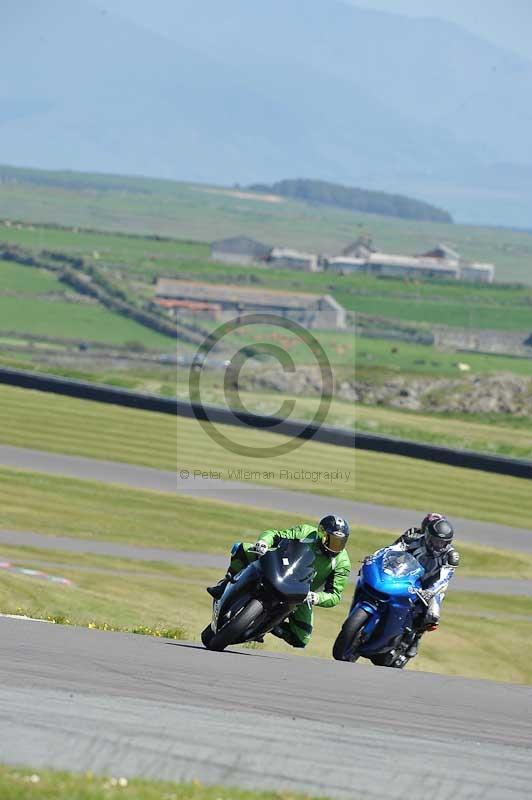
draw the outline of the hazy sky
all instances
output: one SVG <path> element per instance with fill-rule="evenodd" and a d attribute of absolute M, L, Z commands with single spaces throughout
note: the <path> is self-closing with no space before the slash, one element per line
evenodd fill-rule
<path fill-rule="evenodd" d="M 455 22 L 480 36 L 516 52 L 532 60 L 532 0 L 343 0 L 353 5 L 414 16 L 432 16 Z"/>
<path fill-rule="evenodd" d="M 425 17 L 430 16 L 454 22 L 483 38 L 532 60 L 532 0 L 341 0 L 351 5 L 413 16 Z M 135 12 L 140 8 L 146 9 L 146 0 L 91 0 L 95 5 L 111 10 L 118 11 L 127 16 L 129 11 L 135 18 Z M 157 2 L 152 3 L 153 14 L 157 14 Z M 178 9 L 180 0 L 173 0 L 172 6 Z M 303 10 L 306 0 L 298 0 Z M 265 0 L 249 0 L 250 3 L 259 3 Z M 325 7 L 332 0 L 322 0 Z"/>

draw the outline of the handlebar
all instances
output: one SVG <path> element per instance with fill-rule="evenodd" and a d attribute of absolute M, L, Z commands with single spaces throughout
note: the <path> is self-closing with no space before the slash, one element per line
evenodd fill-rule
<path fill-rule="evenodd" d="M 431 600 L 435 597 L 437 593 L 427 590 L 420 590 L 416 588 L 413 588 L 413 591 L 424 604 L 427 608 Z"/>

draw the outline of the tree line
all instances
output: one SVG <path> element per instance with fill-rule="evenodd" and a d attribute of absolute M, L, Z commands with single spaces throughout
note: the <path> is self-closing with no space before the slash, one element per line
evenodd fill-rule
<path fill-rule="evenodd" d="M 425 202 L 401 195 L 350 187 L 320 180 L 302 179 L 288 179 L 270 184 L 254 184 L 246 188 L 256 192 L 280 195 L 313 204 L 333 206 L 359 212 L 376 214 L 414 220 L 453 223 L 453 218 L 447 211 Z"/>

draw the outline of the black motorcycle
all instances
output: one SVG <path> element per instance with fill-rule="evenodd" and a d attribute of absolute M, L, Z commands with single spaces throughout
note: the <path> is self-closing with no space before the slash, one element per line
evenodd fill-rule
<path fill-rule="evenodd" d="M 289 616 L 291 612 L 306 599 L 314 576 L 314 554 L 308 545 L 298 540 L 283 539 L 276 549 L 271 550 L 239 572 L 226 587 L 221 599 L 213 601 L 213 615 L 211 624 L 202 631 L 201 638 L 205 647 L 211 650 L 222 651 L 229 645 L 260 639 Z"/>

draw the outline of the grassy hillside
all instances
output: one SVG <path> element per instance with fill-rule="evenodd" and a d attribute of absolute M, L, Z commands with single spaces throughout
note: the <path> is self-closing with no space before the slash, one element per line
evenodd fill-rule
<path fill-rule="evenodd" d="M 224 188 L 149 179 L 74 174 L 73 189 L 38 185 L 40 172 L 32 171 L 36 184 L 6 183 L 0 185 L 0 218 L 95 228 L 100 230 L 163 235 L 175 238 L 206 242 L 223 237 L 242 234 L 258 238 L 268 243 L 307 248 L 328 253 L 337 253 L 361 233 L 370 233 L 381 249 L 405 254 L 422 252 L 441 240 L 460 252 L 465 258 L 495 262 L 498 280 L 531 282 L 532 234 L 505 229 L 473 227 L 435 223 L 405 221 L 322 207 L 316 207 L 283 198 L 275 199 Z"/>

